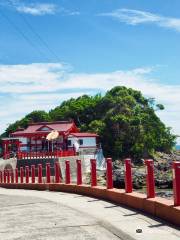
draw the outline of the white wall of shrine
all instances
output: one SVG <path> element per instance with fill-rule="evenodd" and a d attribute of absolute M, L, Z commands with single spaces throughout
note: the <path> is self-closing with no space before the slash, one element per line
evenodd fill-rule
<path fill-rule="evenodd" d="M 80 148 L 83 147 L 96 147 L 96 137 L 78 137 L 77 139 L 79 140 Z M 67 145 L 70 147 L 73 147 L 73 139 L 75 138 L 71 137 L 68 137 L 68 140 L 71 140 L 71 145 Z"/>

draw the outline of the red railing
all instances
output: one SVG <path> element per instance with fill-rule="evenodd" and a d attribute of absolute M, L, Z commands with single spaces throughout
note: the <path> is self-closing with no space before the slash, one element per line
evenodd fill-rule
<path fill-rule="evenodd" d="M 38 171 L 35 171 L 35 165 L 31 166 L 31 168 L 27 167 L 21 167 L 19 172 L 17 168 L 12 174 L 12 170 L 8 170 L 0 171 L 0 183 L 7 184 L 13 184 L 14 182 L 19 184 L 26 183 L 26 184 L 33 183 L 33 184 L 40 183 L 60 183 L 62 182 L 59 162 L 55 162 L 55 164 L 53 168 L 55 173 L 53 177 L 51 175 L 51 168 L 50 163 L 46 163 L 46 176 L 44 179 L 42 176 L 42 166 L 40 163 L 38 166 Z M 146 160 L 146 190 L 147 198 L 155 198 L 155 190 L 154 171 L 154 167 L 153 160 Z M 173 162 L 173 182 L 174 202 L 174 206 L 180 206 L 180 162 Z M 125 193 L 129 193 L 133 191 L 132 186 L 132 181 L 131 160 L 126 158 L 125 163 Z M 109 157 L 106 161 L 106 189 L 112 189 L 113 187 L 112 161 Z M 92 188 L 97 186 L 97 177 L 96 164 L 96 160 L 92 159 L 91 162 L 91 186 Z M 82 176 L 82 164 L 81 160 L 77 160 L 76 163 L 77 174 L 76 185 L 83 185 Z M 65 166 L 65 184 L 70 184 L 71 180 L 70 161 L 67 160 Z M 35 181 L 36 175 L 35 177 L 35 172 L 37 172 L 37 182 Z"/>
<path fill-rule="evenodd" d="M 19 152 L 17 155 L 18 160 L 27 159 L 44 158 L 55 158 L 62 157 L 75 156 L 76 154 L 74 150 L 68 150 L 66 151 L 62 151 L 46 152 Z"/>
<path fill-rule="evenodd" d="M 3 156 L 3 159 L 7 160 L 5 159 L 10 159 L 11 157 L 9 153 L 5 153 Z"/>

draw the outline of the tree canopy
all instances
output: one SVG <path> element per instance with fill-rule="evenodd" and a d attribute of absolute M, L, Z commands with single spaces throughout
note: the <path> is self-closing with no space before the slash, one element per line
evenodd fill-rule
<path fill-rule="evenodd" d="M 171 129 L 165 126 L 165 125 L 156 114 L 156 110 L 163 110 L 164 106 L 161 104 L 156 104 L 154 99 L 148 99 L 143 96 L 140 91 L 135 90 L 121 86 L 113 88 L 103 96 L 99 94 L 92 96 L 84 95 L 75 99 L 75 97 L 63 102 L 60 105 L 48 112 L 42 111 L 34 111 L 26 116 L 22 119 L 12 124 L 8 127 L 3 135 L 6 135 L 20 127 L 26 127 L 31 122 L 53 121 L 66 120 L 74 120 L 75 124 L 83 131 L 94 132 L 99 134 L 105 156 L 110 156 L 114 158 L 132 157 L 136 158 L 153 156 L 155 151 L 170 152 L 175 144 L 175 135 L 171 134 Z"/>

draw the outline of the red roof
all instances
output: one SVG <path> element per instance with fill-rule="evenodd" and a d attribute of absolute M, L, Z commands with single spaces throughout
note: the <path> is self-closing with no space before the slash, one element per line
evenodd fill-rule
<path fill-rule="evenodd" d="M 55 130 L 62 133 L 66 133 L 66 134 L 72 131 L 78 131 L 77 127 L 76 126 L 73 122 L 61 121 L 63 122 L 48 122 L 40 123 L 34 124 L 36 123 L 30 124 L 27 128 L 27 129 L 19 131 L 14 132 L 10 135 L 16 136 L 32 134 L 44 133 L 48 133 L 52 131 L 53 130 Z M 42 128 L 49 128 L 46 130 L 42 130 Z"/>
<path fill-rule="evenodd" d="M 98 137 L 98 135 L 94 133 L 90 133 L 86 132 L 82 133 L 78 132 L 79 133 L 71 133 L 70 135 L 77 137 Z"/>

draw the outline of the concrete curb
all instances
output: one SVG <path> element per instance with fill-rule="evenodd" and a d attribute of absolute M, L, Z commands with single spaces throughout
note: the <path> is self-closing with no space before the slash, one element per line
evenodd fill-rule
<path fill-rule="evenodd" d="M 95 187 L 92 187 L 88 185 L 83 185 L 67 184 L 61 183 L 57 184 L 53 183 L 47 184 L 41 183 L 43 184 L 34 184 L 30 183 L 26 184 L 25 183 L 21 184 L 22 183 L 14 184 L 8 184 L 0 183 L 0 187 L 4 188 L 15 189 L 23 189 L 34 190 L 45 191 L 43 190 L 56 191 L 65 192 L 78 194 L 95 197 L 96 198 L 110 201 L 117 204 L 122 204 L 129 207 L 136 209 L 160 218 L 178 226 L 180 226 L 180 207 L 175 207 L 172 200 L 169 200 L 157 197 L 148 200 L 145 194 L 137 193 L 136 192 L 130 193 L 125 193 L 125 191 L 120 189 L 107 189 L 104 187 L 99 186 Z"/>

